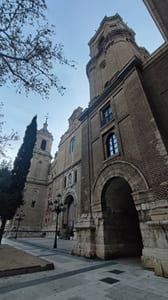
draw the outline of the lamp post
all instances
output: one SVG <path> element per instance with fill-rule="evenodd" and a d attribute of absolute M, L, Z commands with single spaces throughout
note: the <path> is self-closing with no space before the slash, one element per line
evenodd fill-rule
<path fill-rule="evenodd" d="M 58 221 L 60 212 L 63 211 L 64 207 L 64 206 L 61 202 L 60 204 L 61 199 L 61 195 L 59 194 L 58 194 L 55 201 L 53 202 L 55 203 L 51 202 L 49 203 L 49 207 L 51 211 L 56 213 L 56 225 L 55 236 L 53 248 L 57 248 L 57 243 L 58 227 Z"/>
<path fill-rule="evenodd" d="M 15 239 L 17 239 L 18 229 L 19 231 L 20 222 L 24 219 L 25 215 L 22 210 L 16 215 L 15 220 L 17 220 L 18 221 L 16 230 Z"/>

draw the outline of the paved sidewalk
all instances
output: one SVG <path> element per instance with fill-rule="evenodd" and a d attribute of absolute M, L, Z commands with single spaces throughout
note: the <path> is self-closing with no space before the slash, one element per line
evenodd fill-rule
<path fill-rule="evenodd" d="M 38 272 L 47 270 L 51 270 L 54 268 L 54 264 L 38 257 L 32 255 L 8 245 L 4 244 L 0 246 L 0 277 L 15 275 L 23 274 L 27 273 Z"/>
<path fill-rule="evenodd" d="M 10 300 L 13 298 L 16 300 L 29 300 L 33 297 L 33 300 L 105 300 L 111 299 L 116 300 L 164 300 L 168 299 L 168 279 L 156 276 L 152 271 L 143 269 L 139 259 L 117 259 L 109 261 L 94 260 L 70 255 L 70 251 L 73 242 L 60 240 L 58 242 L 59 249 L 53 249 L 52 244 L 53 240 L 45 238 L 43 239 L 27 238 L 29 239 L 21 239 L 14 241 L 9 240 L 9 243 L 27 252 L 48 260 L 54 263 L 55 267 L 54 270 L 5 278 L 0 278 L 0 300 Z"/>

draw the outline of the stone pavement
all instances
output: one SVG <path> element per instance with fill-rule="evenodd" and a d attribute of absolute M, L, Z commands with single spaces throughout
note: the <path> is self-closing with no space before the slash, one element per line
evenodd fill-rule
<path fill-rule="evenodd" d="M 15 248 L 9 245 L 4 244 L 0 246 L 0 277 L 22 274 L 41 271 L 54 269 L 54 264 L 48 261 L 27 253 L 21 250 Z"/>
<path fill-rule="evenodd" d="M 168 299 L 168 279 L 156 276 L 152 271 L 142 269 L 139 259 L 117 259 L 109 261 L 93 260 L 70 255 L 70 251 L 72 246 L 73 241 L 68 241 L 58 240 L 58 249 L 52 249 L 52 239 L 44 238 L 39 239 L 34 238 L 20 239 L 16 241 L 10 240 L 5 241 L 12 245 L 21 249 L 38 257 L 45 258 L 55 264 L 54 270 L 37 273 L 14 276 L 0 279 L 0 300 L 10 300 L 13 298 L 16 300 L 29 300 L 32 298 L 35 300 L 86 300 L 101 300 L 105 299 L 122 300 L 134 300 L 138 299 L 153 300 L 164 300 Z"/>

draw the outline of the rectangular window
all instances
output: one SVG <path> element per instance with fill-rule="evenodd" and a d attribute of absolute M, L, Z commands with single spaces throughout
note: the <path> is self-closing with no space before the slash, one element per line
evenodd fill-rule
<path fill-rule="evenodd" d="M 117 138 L 115 134 L 116 133 L 111 133 L 107 138 L 106 144 L 107 150 L 107 155 L 108 157 L 118 153 L 119 152 L 118 147 Z"/>
<path fill-rule="evenodd" d="M 76 140 L 74 136 L 71 141 L 71 152 L 75 152 L 76 148 Z"/>
<path fill-rule="evenodd" d="M 102 110 L 101 115 L 101 127 L 108 123 L 112 120 L 112 110 L 110 105 L 107 106 Z"/>

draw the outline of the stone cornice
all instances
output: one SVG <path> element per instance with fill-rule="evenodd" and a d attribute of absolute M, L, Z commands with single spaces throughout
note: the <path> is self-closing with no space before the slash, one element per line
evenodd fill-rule
<path fill-rule="evenodd" d="M 138 58 L 135 56 L 130 60 L 128 62 L 120 71 L 116 72 L 114 76 L 109 81 L 107 86 L 104 90 L 102 94 L 98 96 L 91 100 L 88 108 L 86 108 L 79 118 L 80 121 L 83 121 L 95 108 L 98 105 L 104 100 L 104 98 L 108 96 L 111 91 L 119 85 L 122 81 L 132 70 L 137 69 L 142 70 L 142 61 Z"/>
<path fill-rule="evenodd" d="M 26 183 L 27 184 L 31 184 L 40 185 L 47 186 L 48 181 L 46 180 L 41 180 L 31 177 L 29 178 L 27 178 Z"/>
<path fill-rule="evenodd" d="M 100 24 L 99 28 L 98 29 L 94 35 L 90 40 L 88 44 L 89 45 L 96 39 L 100 32 L 101 32 L 102 28 L 107 21 L 111 21 L 119 19 L 120 21 L 124 21 L 123 20 L 119 14 L 117 12 L 117 14 L 111 17 L 109 17 L 105 16 Z"/>
<path fill-rule="evenodd" d="M 49 152 L 45 152 L 37 149 L 35 148 L 33 152 L 33 154 L 37 154 L 41 156 L 47 157 L 51 159 L 52 159 L 52 157 L 50 153 Z"/>
<path fill-rule="evenodd" d="M 68 167 L 66 168 L 61 172 L 56 175 L 50 180 L 49 179 L 48 184 L 50 184 L 57 178 L 61 176 L 78 165 L 81 163 L 81 159 L 80 159 Z"/>
<path fill-rule="evenodd" d="M 155 62 L 160 59 L 165 55 L 168 53 L 168 43 L 164 43 L 164 44 L 160 46 L 157 50 L 153 52 L 151 56 L 143 63 L 143 68 L 144 70 L 149 67 Z"/>
<path fill-rule="evenodd" d="M 119 41 L 124 40 L 124 42 L 127 36 L 135 45 L 137 48 L 133 34 L 130 37 L 130 33 L 127 28 L 125 29 L 126 28 L 118 29 L 118 28 L 114 30 L 113 31 L 108 33 L 104 40 L 103 46 L 99 49 L 99 51 L 95 56 L 90 59 L 86 66 L 86 71 L 88 78 L 89 76 L 89 72 L 93 69 L 91 68 L 95 68 L 96 62 L 99 57 L 100 56 L 102 52 L 106 51 L 108 48 L 116 43 L 119 43 L 114 38 L 118 36 L 122 37 L 123 38 Z"/>
<path fill-rule="evenodd" d="M 60 147 L 63 143 L 64 145 L 64 142 L 72 136 L 73 137 L 75 132 L 78 130 L 81 125 L 80 123 L 71 131 L 64 132 L 66 133 L 63 135 L 62 136 L 59 143 L 58 147 Z"/>

